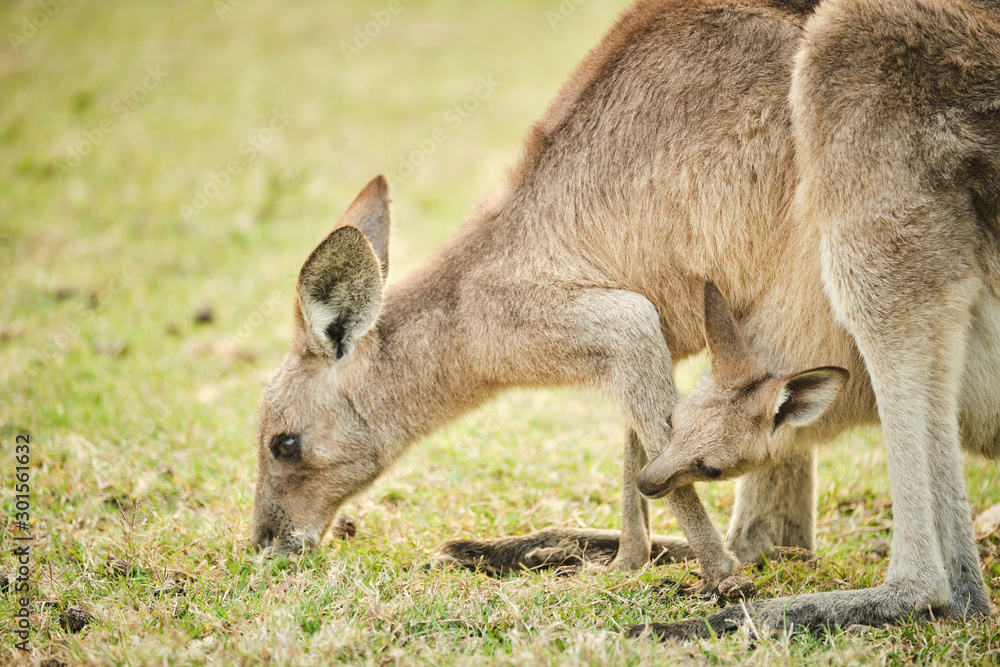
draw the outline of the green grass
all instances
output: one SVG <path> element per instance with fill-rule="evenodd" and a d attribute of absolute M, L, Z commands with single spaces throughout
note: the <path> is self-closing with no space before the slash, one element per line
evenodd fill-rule
<path fill-rule="evenodd" d="M 0 268 L 0 471 L 5 527 L 1 570 L 12 573 L 15 435 L 31 433 L 33 661 L 51 657 L 69 664 L 234 662 L 420 664 L 910 664 L 988 663 L 1000 659 L 1000 634 L 993 619 L 979 624 L 938 624 L 753 642 L 746 637 L 665 647 L 622 639 L 621 630 L 633 623 L 709 613 L 708 603 L 668 598 L 655 587 L 662 576 L 681 577 L 691 566 L 673 565 L 630 575 L 585 571 L 569 578 L 541 572 L 503 579 L 447 569 L 425 569 L 435 546 L 448 539 L 516 534 L 551 525 L 617 527 L 622 420 L 604 400 L 567 391 L 510 393 L 419 444 L 375 485 L 344 508 L 359 520 L 359 537 L 291 558 L 254 555 L 246 541 L 255 471 L 253 430 L 258 390 L 284 352 L 291 334 L 291 294 L 296 270 L 362 186 L 376 173 L 388 173 L 439 126 L 447 109 L 474 92 L 479 76 L 492 76 L 500 86 L 407 179 L 394 183 L 393 279 L 398 279 L 448 236 L 475 201 L 496 185 L 518 156 L 520 140 L 574 65 L 607 28 L 625 1 L 584 3 L 552 30 L 556 0 L 483 3 L 435 0 L 409 1 L 371 43 L 348 62 L 341 47 L 387 2 L 238 2 L 222 19 L 208 2 L 135 3 L 75 0 L 58 8 L 16 52 L 9 41 L 43 5 L 8 1 L 0 10 Z M 880 435 L 859 431 L 822 453 L 820 473 L 819 559 L 814 563 L 771 563 L 755 576 L 764 596 L 874 585 L 884 576 L 887 561 L 865 558 L 871 541 L 888 538 L 892 513 Z M 979 511 L 1000 501 L 996 463 L 967 462 L 968 494 Z M 250 160 L 239 146 L 267 126 L 277 108 L 294 117 Z M 733 484 L 706 485 L 702 494 L 721 527 L 733 509 Z M 15 595 L 0 595 L 0 657 L 19 661 L 11 633 Z M 231 160 L 241 169 L 193 215 L 182 213 Z M 84 608 L 94 619 L 79 635 L 60 628 L 59 615 L 71 604 Z M 981 545 L 995 602 L 1000 586 L 995 540 Z M 671 514 L 658 503 L 654 520 L 658 532 L 678 532 Z M 90 134 L 90 152 L 75 168 L 61 168 Z M 134 564 L 134 575 L 121 577 L 109 566 L 119 558 Z M 700 370 L 698 360 L 680 371 L 687 386 Z M 194 314 L 210 307 L 212 322 L 196 324 Z"/>

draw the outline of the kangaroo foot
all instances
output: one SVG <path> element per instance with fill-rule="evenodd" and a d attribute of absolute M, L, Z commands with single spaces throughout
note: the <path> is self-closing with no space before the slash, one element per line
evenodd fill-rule
<path fill-rule="evenodd" d="M 715 634 L 727 634 L 745 628 L 757 636 L 778 632 L 814 632 L 837 627 L 893 625 L 909 619 L 923 621 L 933 618 L 977 616 L 989 614 L 988 609 L 976 607 L 962 608 L 943 606 L 932 607 L 926 603 L 927 595 L 909 586 L 897 585 L 884 585 L 876 588 L 857 591 L 838 591 L 742 603 L 728 607 L 705 618 L 687 619 L 672 623 L 654 623 L 637 625 L 629 630 L 628 636 L 634 638 L 648 636 L 663 640 L 671 639 L 708 638 Z"/>
<path fill-rule="evenodd" d="M 680 583 L 668 578 L 662 580 L 662 588 L 665 592 L 668 588 L 671 594 L 683 597 L 693 597 L 704 600 L 713 600 L 722 603 L 740 600 L 750 600 L 756 597 L 757 591 L 755 583 L 748 577 L 738 574 L 725 578 L 716 587 L 709 586 L 703 583 L 699 585 L 689 585 Z"/>
<path fill-rule="evenodd" d="M 624 572 L 638 570 L 645 566 L 650 560 L 646 554 L 640 550 L 633 553 L 626 553 L 619 551 L 612 561 L 608 565 L 608 570 L 618 572 Z"/>
<path fill-rule="evenodd" d="M 729 577 L 720 582 L 717 589 L 719 600 L 724 601 L 750 600 L 756 597 L 757 591 L 755 583 L 749 578 L 745 576 L 737 574 Z"/>

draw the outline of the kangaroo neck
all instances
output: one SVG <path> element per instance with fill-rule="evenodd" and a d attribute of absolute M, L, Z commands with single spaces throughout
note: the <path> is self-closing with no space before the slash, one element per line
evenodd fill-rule
<path fill-rule="evenodd" d="M 488 292 L 477 288 L 475 258 L 482 258 L 472 246 L 483 243 L 476 221 L 469 221 L 465 229 L 450 240 L 425 262 L 402 280 L 386 288 L 377 325 L 366 339 L 365 362 L 359 370 L 358 385 L 364 388 L 354 400 L 374 416 L 369 422 L 387 430 L 380 439 L 393 445 L 390 455 L 393 459 L 412 443 L 438 429 L 493 397 L 501 387 L 495 385 L 482 370 L 482 346 L 488 343 L 476 335 L 480 312 L 489 298 Z"/>

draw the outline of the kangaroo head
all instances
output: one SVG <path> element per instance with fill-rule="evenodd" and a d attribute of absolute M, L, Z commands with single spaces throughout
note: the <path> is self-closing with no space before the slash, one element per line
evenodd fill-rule
<path fill-rule="evenodd" d="M 296 329 L 292 347 L 262 394 L 257 425 L 258 473 L 251 529 L 251 541 L 262 548 L 273 544 L 278 551 L 296 551 L 319 542 L 329 527 L 340 504 L 372 482 L 384 467 L 373 429 L 356 407 L 363 371 L 378 346 L 372 332 L 381 306 L 383 282 L 388 269 L 389 200 L 386 180 L 379 176 L 364 189 L 332 232 L 317 247 L 303 265 L 298 278 L 295 311 Z"/>
<path fill-rule="evenodd" d="M 670 445 L 641 472 L 637 480 L 640 491 L 650 497 L 659 498 L 684 485 L 701 481 L 729 479 L 768 465 L 789 441 L 795 429 L 816 422 L 831 406 L 848 379 L 848 371 L 838 367 L 824 367 L 786 375 L 770 374 L 753 354 L 720 292 L 712 282 L 706 281 L 704 291 L 705 334 L 712 365 L 692 392 L 676 406 L 671 416 Z"/>

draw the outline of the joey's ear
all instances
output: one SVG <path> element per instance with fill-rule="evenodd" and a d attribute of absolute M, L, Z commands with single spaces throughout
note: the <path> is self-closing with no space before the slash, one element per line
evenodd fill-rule
<path fill-rule="evenodd" d="M 391 221 L 389 207 L 390 201 L 388 183 L 381 174 L 371 181 L 361 192 L 335 227 L 351 226 L 360 230 L 371 244 L 380 263 L 381 279 L 385 281 L 388 271 L 388 250 Z"/>
<path fill-rule="evenodd" d="M 710 352 L 713 376 L 717 381 L 736 381 L 765 375 L 764 368 L 753 354 L 745 338 L 720 291 L 711 280 L 706 279 L 704 285 L 704 321 L 706 342 Z"/>
<path fill-rule="evenodd" d="M 374 325 L 380 308 L 382 292 L 381 265 L 372 246 L 360 230 L 352 226 L 344 226 L 336 229 L 314 250 L 301 269 L 297 286 L 297 305 L 310 350 L 333 361 L 340 359 L 349 353 L 354 342 Z"/>
<path fill-rule="evenodd" d="M 849 372 L 841 367 L 823 367 L 781 378 L 774 407 L 774 430 L 785 424 L 797 427 L 812 423 L 824 414 L 832 404 L 848 380 Z"/>

